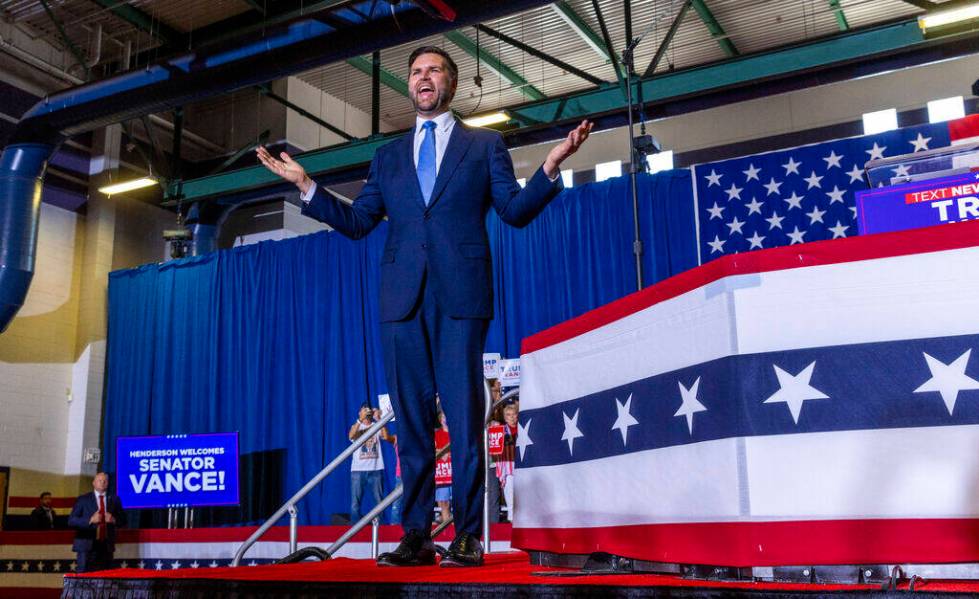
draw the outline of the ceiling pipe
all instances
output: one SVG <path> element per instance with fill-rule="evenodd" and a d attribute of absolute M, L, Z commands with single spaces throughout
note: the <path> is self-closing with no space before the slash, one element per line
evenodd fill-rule
<path fill-rule="evenodd" d="M 11 43 L 0 35 L 0 50 L 29 65 L 58 79 L 74 85 L 82 85 L 85 81 L 52 64 L 34 56 Z M 227 151 L 224 147 L 194 133 L 184 128 L 183 135 L 186 140 L 203 149 L 219 154 L 223 154 Z M 152 113 L 149 118 L 153 123 L 172 133 L 174 129 L 173 122 Z M 128 63 L 128 52 L 131 46 L 127 41 L 126 50 L 126 57 L 124 62 Z"/>
<path fill-rule="evenodd" d="M 34 143 L 24 143 L 6 147 L 0 158 L 0 334 L 5 330 L 21 306 L 33 275 L 37 236 L 37 225 L 39 214 L 44 170 L 47 162 L 54 149 L 54 144 Z"/>
<path fill-rule="evenodd" d="M 522 0 L 487 2 L 480 0 L 453 0 L 456 22 L 432 18 L 417 8 L 337 30 L 316 18 L 316 12 L 255 37 L 206 47 L 143 68 L 53 94 L 35 105 L 23 116 L 0 157 L 0 311 L 0 332 L 5 330 L 21 306 L 33 274 L 41 190 L 45 166 L 55 146 L 68 137 L 112 124 L 181 106 L 191 102 L 291 75 L 308 69 L 468 25 L 547 4 L 547 0 Z"/>
<path fill-rule="evenodd" d="M 102 42 L 103 31 L 101 22 L 96 25 L 95 36 L 93 46 L 92 58 L 84 64 L 89 69 L 98 65 L 101 60 Z"/>

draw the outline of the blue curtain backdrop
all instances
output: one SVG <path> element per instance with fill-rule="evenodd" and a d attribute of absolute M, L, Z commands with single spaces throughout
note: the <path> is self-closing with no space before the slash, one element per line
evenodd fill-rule
<path fill-rule="evenodd" d="M 637 280 L 633 246 L 634 234 L 633 205 L 629 177 L 617 178 L 565 190 L 525 229 L 516 229 L 503 224 L 492 211 L 487 219 L 494 264 L 497 315 L 488 332 L 487 351 L 499 352 L 505 357 L 519 357 L 521 339 L 527 336 L 636 291 Z M 640 234 L 645 247 L 643 257 L 644 286 L 651 284 L 697 265 L 694 215 L 690 170 L 683 169 L 638 176 Z"/>
<path fill-rule="evenodd" d="M 385 392 L 377 307 L 379 260 L 387 229 L 384 222 L 372 235 L 356 243 L 334 233 L 320 233 L 278 242 L 266 242 L 193 258 L 111 273 L 109 281 L 109 319 L 104 442 L 106 471 L 115 472 L 115 443 L 117 436 L 239 431 L 242 460 L 242 508 L 211 511 L 202 525 L 256 521 L 265 517 L 348 445 L 347 432 L 361 404 Z M 497 286 L 497 316 L 490 329 L 486 350 L 516 358 L 522 337 L 635 291 L 632 204 L 627 177 L 565 190 L 528 228 L 517 230 L 503 225 L 493 213 L 488 219 Z M 639 177 L 641 226 L 645 249 L 644 264 L 646 285 L 696 265 L 696 244 L 690 171 L 679 170 Z M 327 524 L 332 513 L 350 511 L 349 468 L 348 464 L 321 484 L 300 507 L 301 524 Z M 395 455 L 385 443 L 386 491 L 393 488 Z"/>

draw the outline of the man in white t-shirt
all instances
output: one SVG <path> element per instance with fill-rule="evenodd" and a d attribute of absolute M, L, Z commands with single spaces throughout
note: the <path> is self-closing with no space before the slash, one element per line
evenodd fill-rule
<path fill-rule="evenodd" d="M 358 450 L 354 452 L 351 467 L 351 522 L 357 522 L 364 514 L 361 508 L 365 488 L 370 489 L 373 496 L 375 505 L 381 501 L 382 495 L 384 464 L 380 441 L 387 431 L 385 427 L 381 433 L 367 440 Z M 380 410 L 372 409 L 366 402 L 360 409 L 357 421 L 351 426 L 348 436 L 351 442 L 355 441 L 381 417 Z"/>

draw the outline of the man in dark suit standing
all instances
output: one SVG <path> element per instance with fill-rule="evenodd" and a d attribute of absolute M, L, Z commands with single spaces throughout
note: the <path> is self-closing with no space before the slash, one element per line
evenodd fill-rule
<path fill-rule="evenodd" d="M 55 521 L 56 515 L 52 506 L 52 497 L 50 492 L 45 491 L 40 494 L 39 501 L 39 505 L 30 513 L 31 524 L 31 528 L 35 530 L 51 530 L 55 528 Z"/>
<path fill-rule="evenodd" d="M 76 530 L 73 548 L 77 555 L 77 572 L 92 572 L 111 568 L 114 553 L 116 532 L 117 528 L 125 526 L 126 518 L 120 498 L 108 493 L 109 480 L 107 473 L 99 472 L 93 481 L 93 491 L 82 495 L 77 499 L 69 518 L 69 526 Z"/>
<path fill-rule="evenodd" d="M 387 215 L 389 232 L 381 262 L 380 319 L 387 385 L 398 420 L 398 437 L 404 489 L 403 538 L 397 549 L 378 558 L 379 565 L 424 565 L 436 562 L 429 530 L 434 503 L 434 444 L 432 431 L 437 427 L 435 397 L 439 393 L 452 438 L 453 507 L 456 536 L 441 562 L 442 567 L 482 565 L 484 553 L 478 538 L 482 527 L 483 470 L 482 435 L 485 408 L 481 358 L 489 321 L 493 315 L 492 267 L 484 216 L 492 205 L 504 222 L 521 228 L 530 222 L 561 189 L 559 165 L 582 144 L 592 128 L 586 120 L 553 149 L 522 190 L 516 182 L 510 157 L 499 132 L 465 127 L 448 109 L 457 88 L 457 65 L 443 49 L 429 46 L 416 49 L 409 58 L 409 97 L 416 111 L 416 125 L 410 134 L 376 150 L 365 185 L 352 206 L 342 203 L 311 181 L 302 167 L 284 152 L 276 159 L 260 146 L 257 155 L 266 167 L 301 189 L 305 212 L 354 240 L 367 234 Z"/>

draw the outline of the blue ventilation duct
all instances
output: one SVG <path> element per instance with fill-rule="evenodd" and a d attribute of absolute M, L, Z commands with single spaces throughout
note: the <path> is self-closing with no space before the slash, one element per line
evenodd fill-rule
<path fill-rule="evenodd" d="M 548 0 L 448 0 L 437 5 L 450 5 L 456 14 L 455 22 L 433 17 L 409 3 L 399 3 L 394 11 L 377 11 L 385 16 L 335 28 L 318 19 L 314 12 L 299 20 L 242 40 L 208 46 L 128 73 L 54 94 L 35 105 L 22 117 L 0 159 L 0 332 L 4 332 L 22 304 L 34 272 L 39 207 L 45 164 L 56 146 L 68 137 L 119 122 L 171 109 L 194 101 L 262 83 L 320 66 L 490 19 L 547 4 Z M 372 2 L 350 3 L 361 9 L 357 14 L 369 13 Z M 428 1 L 420 4 L 431 13 Z"/>
<path fill-rule="evenodd" d="M 40 210 L 42 183 L 45 165 L 54 150 L 54 145 L 38 143 L 22 143 L 8 146 L 0 157 L 0 334 L 5 330 L 23 303 L 33 274 L 37 239 L 37 224 Z"/>

